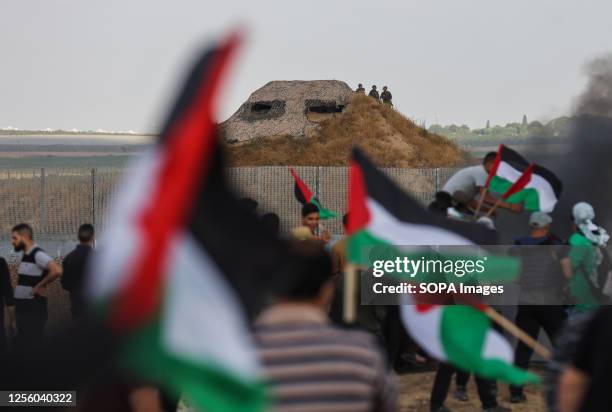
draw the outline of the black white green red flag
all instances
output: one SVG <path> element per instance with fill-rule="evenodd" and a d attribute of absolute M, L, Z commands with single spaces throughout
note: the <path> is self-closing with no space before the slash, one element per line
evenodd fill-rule
<path fill-rule="evenodd" d="M 554 208 L 562 192 L 562 183 L 553 172 L 537 164 L 529 164 L 520 154 L 500 144 L 497 155 L 485 186 L 492 192 L 502 195 L 503 200 L 510 204 L 522 203 L 525 210 L 551 212 Z"/>
<path fill-rule="evenodd" d="M 334 218 L 338 216 L 335 212 L 325 208 L 321 206 L 319 200 L 315 197 L 310 189 L 306 184 L 299 176 L 292 166 L 288 168 L 294 180 L 294 193 L 297 200 L 302 204 L 308 203 L 312 203 L 316 205 L 319 210 L 320 218 L 324 220 Z"/>
<path fill-rule="evenodd" d="M 433 357 L 443 362 L 449 363 L 462 370 L 472 372 L 482 377 L 501 380 L 516 385 L 539 382 L 539 378 L 535 375 L 519 368 L 513 366 L 514 360 L 514 351 L 511 345 L 501 334 L 491 327 L 491 320 L 475 305 L 446 305 L 418 304 L 405 300 L 401 308 L 401 317 L 408 332 L 420 347 Z"/>
<path fill-rule="evenodd" d="M 404 246 L 448 245 L 469 246 L 495 244 L 495 236 L 491 231 L 478 224 L 450 220 L 427 211 L 374 166 L 359 149 L 354 148 L 350 166 L 348 229 L 348 260 L 359 265 L 369 264 L 369 249 L 374 246 Z M 537 381 L 537 377 L 514 367 L 511 345 L 491 328 L 490 321 L 475 305 L 428 306 L 404 305 L 401 310 L 405 327 L 422 348 L 430 354 L 459 368 L 485 376 L 516 384 Z M 502 276 L 517 276 L 519 266 L 516 260 L 489 256 L 488 270 L 495 272 L 503 269 L 508 273 Z"/>
<path fill-rule="evenodd" d="M 350 164 L 349 199 L 347 230 L 349 234 L 348 249 L 348 259 L 357 264 L 367 264 L 369 259 L 367 248 L 374 245 L 394 245 L 411 246 L 434 245 L 438 246 L 457 245 L 492 245 L 496 243 L 496 234 L 480 225 L 447 219 L 441 216 L 430 213 L 375 167 L 367 157 L 358 149 L 354 148 Z"/>
<path fill-rule="evenodd" d="M 239 35 L 232 35 L 200 58 L 195 65 L 167 121 L 157 145 L 140 158 L 126 177 L 110 215 L 109 224 L 93 267 L 88 289 L 121 345 L 121 364 L 148 381 L 157 381 L 172 392 L 184 394 L 196 409 L 210 411 L 256 411 L 265 409 L 267 397 L 248 327 L 248 316 L 253 314 L 272 289 L 288 287 L 299 268 L 293 267 L 287 245 L 262 227 L 258 219 L 244 210 L 226 184 L 215 122 L 213 117 L 220 81 L 239 41 Z"/>

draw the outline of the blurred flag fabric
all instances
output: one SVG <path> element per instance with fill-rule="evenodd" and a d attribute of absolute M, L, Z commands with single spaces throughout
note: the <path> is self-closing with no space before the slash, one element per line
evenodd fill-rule
<path fill-rule="evenodd" d="M 295 168 L 289 167 L 289 170 L 295 182 L 294 185 L 294 194 L 297 200 L 302 204 L 308 203 L 312 203 L 316 205 L 319 210 L 321 220 L 331 219 L 337 217 L 337 213 L 326 208 L 322 207 L 319 201 L 313 194 L 309 188 L 301 179 L 294 169 Z"/>
<path fill-rule="evenodd" d="M 529 164 L 525 158 L 515 151 L 503 145 L 500 145 L 497 155 L 485 186 L 492 192 L 500 194 L 505 201 L 512 204 L 522 203 L 525 210 L 534 211 L 552 212 L 562 193 L 562 183 L 553 172 L 537 164 Z"/>
<path fill-rule="evenodd" d="M 554 173 L 547 169 L 536 164 L 531 164 L 514 184 L 509 187 L 502 197 L 507 203 L 522 203 L 525 210 L 532 211 L 542 211 L 548 213 L 552 212 L 562 193 L 562 183 Z"/>
<path fill-rule="evenodd" d="M 348 254 L 349 261 L 361 265 L 369 263 L 368 247 L 381 245 L 394 246 L 406 245 L 415 246 L 456 245 L 460 246 L 491 245 L 496 244 L 495 233 L 478 224 L 451 220 L 428 212 L 380 171 L 374 165 L 359 149 L 354 148 L 350 168 L 348 228 L 349 237 Z M 401 309 L 405 328 L 425 351 L 440 360 L 448 362 L 461 369 L 473 372 L 485 377 L 498 379 L 517 384 L 537 381 L 537 377 L 512 366 L 514 354 L 509 343 L 499 334 L 491 329 L 488 317 L 474 306 L 454 305 L 441 306 L 435 305 L 403 305 Z M 489 256 L 486 273 L 492 278 L 514 279 L 518 274 L 519 262 L 512 258 Z M 410 300 L 401 303 L 415 303 Z"/>
<path fill-rule="evenodd" d="M 408 298 L 402 302 L 401 315 L 404 324 L 408 332 L 420 346 L 424 350 L 431 356 L 443 362 L 449 363 L 462 370 L 472 372 L 482 377 L 499 380 L 517 385 L 540 382 L 538 376 L 514 366 L 514 350 L 508 341 L 498 332 L 491 327 L 491 320 L 476 306 L 457 305 L 447 306 L 424 304 L 417 304 Z"/>
<path fill-rule="evenodd" d="M 158 382 L 175 394 L 183 393 L 194 407 L 208 411 L 253 411 L 265 409 L 267 397 L 248 327 L 248 319 L 274 291 L 289 287 L 299 272 L 299 261 L 292 260 L 286 243 L 267 231 L 255 215 L 244 210 L 226 184 L 214 115 L 220 81 L 239 42 L 239 35 L 233 34 L 202 56 L 195 65 L 167 121 L 157 145 L 137 162 L 126 178 L 110 215 L 109 222 L 89 280 L 88 292 L 119 341 L 120 364 L 141 377 Z"/>
<path fill-rule="evenodd" d="M 348 215 L 347 230 L 349 235 L 348 246 L 348 260 L 359 265 L 367 264 L 369 260 L 368 247 L 381 245 L 392 246 L 440 246 L 455 245 L 459 246 L 494 245 L 497 241 L 496 233 L 481 225 L 453 220 L 431 213 L 426 210 L 379 170 L 358 148 L 354 148 L 350 165 L 350 177 L 348 199 Z"/>

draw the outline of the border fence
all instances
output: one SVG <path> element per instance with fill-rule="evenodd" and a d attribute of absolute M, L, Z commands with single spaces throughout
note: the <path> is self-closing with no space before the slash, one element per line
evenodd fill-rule
<path fill-rule="evenodd" d="M 103 232 L 108 220 L 108 211 L 116 196 L 116 189 L 126 168 L 69 169 L 63 168 L 42 168 L 38 169 L 0 169 L 0 239 L 7 240 L 10 235 L 10 228 L 17 223 L 26 222 L 31 224 L 38 238 L 53 240 L 63 240 L 74 239 L 78 226 L 86 222 L 93 223 L 98 232 Z M 277 213 L 281 220 L 281 230 L 286 232 L 300 223 L 300 206 L 294 196 L 294 182 L 286 166 L 266 166 L 262 167 L 240 167 L 227 169 L 229 184 L 241 195 L 255 199 L 259 204 L 258 211 Z M 348 167 L 304 167 L 295 167 L 297 172 L 318 198 L 323 206 L 338 213 L 339 218 L 323 222 L 325 228 L 336 234 L 342 233 L 341 216 L 345 212 L 348 172 Z M 445 168 L 418 169 L 384 168 L 385 173 L 424 204 L 429 202 L 435 193 L 457 169 Z"/>

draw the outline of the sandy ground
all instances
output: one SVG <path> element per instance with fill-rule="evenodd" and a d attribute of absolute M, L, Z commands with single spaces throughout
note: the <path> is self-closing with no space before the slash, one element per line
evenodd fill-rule
<path fill-rule="evenodd" d="M 435 372 L 422 372 L 418 373 L 410 373 L 399 376 L 399 412 L 429 412 L 429 399 L 430 393 L 433 383 Z M 508 402 L 509 394 L 507 385 L 499 383 L 498 403 L 503 406 L 511 408 L 513 412 L 545 412 L 546 410 L 543 396 L 541 392 L 541 387 L 535 386 L 526 386 L 525 391 L 528 401 L 518 404 L 511 404 Z M 477 412 L 482 410 L 476 390 L 476 385 L 472 376 L 468 384 L 468 394 L 469 400 L 465 402 L 458 401 L 453 398 L 455 388 L 453 383 L 450 388 L 448 397 L 445 404 L 452 412 Z M 182 402 L 179 407 L 179 412 L 189 412 L 194 411 Z"/>
<path fill-rule="evenodd" d="M 400 376 L 400 411 L 405 412 L 429 412 L 429 399 L 430 393 L 433 383 L 435 372 L 425 372 L 419 373 L 407 374 Z M 545 411 L 544 399 L 541 393 L 541 387 L 533 386 L 529 386 L 524 389 L 527 397 L 527 402 L 518 404 L 511 404 L 508 402 L 509 394 L 507 385 L 499 383 L 498 403 L 503 406 L 511 408 L 514 412 L 536 412 Z M 453 395 L 455 388 L 453 383 L 449 391 L 449 395 L 445 404 L 450 409 L 454 412 L 463 412 L 482 411 L 476 390 L 476 385 L 472 376 L 468 384 L 468 392 L 469 400 L 466 402 L 461 402 L 454 399 Z"/>

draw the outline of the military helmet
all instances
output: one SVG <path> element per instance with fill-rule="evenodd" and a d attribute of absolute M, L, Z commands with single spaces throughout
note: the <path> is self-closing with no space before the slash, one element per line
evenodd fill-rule
<path fill-rule="evenodd" d="M 383 86 L 383 90 L 387 90 L 387 86 Z"/>
<path fill-rule="evenodd" d="M 372 89 L 376 89 L 376 85 L 372 85 Z"/>

